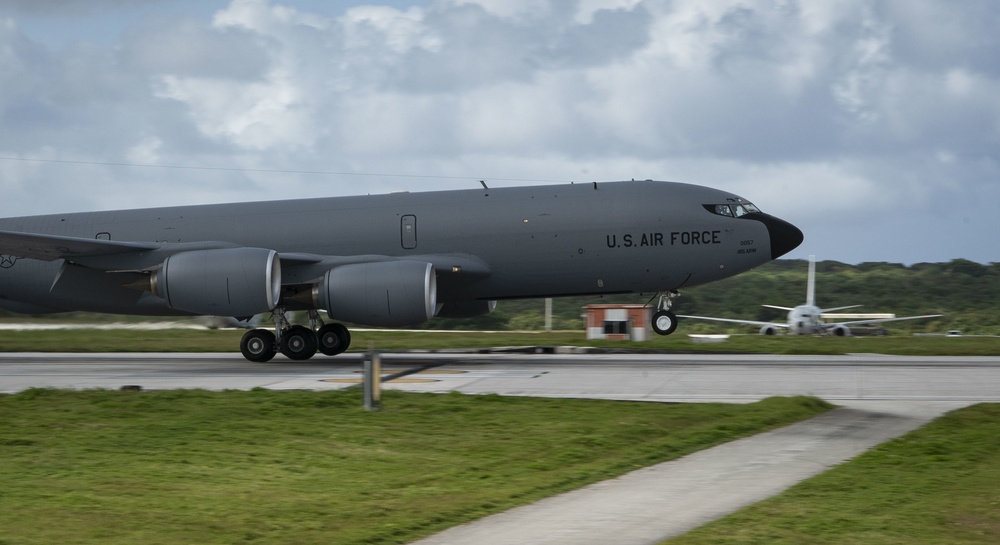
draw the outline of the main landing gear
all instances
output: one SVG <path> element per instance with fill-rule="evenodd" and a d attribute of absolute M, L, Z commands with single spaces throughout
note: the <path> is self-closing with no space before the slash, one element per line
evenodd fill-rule
<path fill-rule="evenodd" d="M 310 326 L 290 325 L 287 319 L 283 308 L 274 309 L 275 332 L 263 329 L 253 329 L 244 334 L 240 344 L 241 353 L 248 361 L 265 362 L 270 360 L 279 352 L 293 360 L 305 360 L 314 356 L 317 351 L 330 356 L 340 354 L 349 347 L 351 340 L 350 332 L 344 325 L 336 323 L 324 324 L 317 311 L 309 310 Z"/>
<path fill-rule="evenodd" d="M 660 335 L 668 335 L 674 332 L 678 325 L 678 320 L 675 314 L 670 310 L 673 299 L 680 295 L 677 291 L 673 290 L 659 293 L 659 301 L 657 305 L 657 311 L 652 315 L 651 324 L 653 331 Z"/>

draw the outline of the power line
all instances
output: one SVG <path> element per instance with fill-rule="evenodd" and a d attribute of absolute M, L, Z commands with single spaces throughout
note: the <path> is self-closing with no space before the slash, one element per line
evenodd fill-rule
<path fill-rule="evenodd" d="M 45 159 L 0 156 L 0 161 L 11 161 L 79 165 L 150 168 L 184 170 L 265 173 L 352 176 L 438 179 L 451 179 L 460 180 L 485 179 L 501 181 L 567 183 L 579 180 L 532 179 L 514 178 L 446 176 L 384 173 L 368 173 L 337 171 L 272 169 L 178 165 L 151 164 L 71 160 Z"/>

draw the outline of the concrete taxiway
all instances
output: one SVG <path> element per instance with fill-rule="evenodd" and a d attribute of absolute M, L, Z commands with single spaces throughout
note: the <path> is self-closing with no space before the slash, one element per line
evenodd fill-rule
<path fill-rule="evenodd" d="M 945 412 L 981 401 L 1000 402 L 1000 357 L 906 357 L 875 355 L 823 356 L 611 354 L 383 354 L 385 372 L 425 369 L 384 387 L 412 391 L 594 398 L 667 402 L 702 401 L 749 402 L 777 395 L 815 395 L 842 407 L 809 421 L 724 445 L 449 530 L 418 542 L 422 545 L 461 543 L 498 544 L 649 544 L 676 535 L 769 496 L 887 440 L 911 431 Z M 14 392 L 33 387 L 84 388 L 117 388 L 134 384 L 146 389 L 185 388 L 228 389 L 332 389 L 349 387 L 358 382 L 362 355 L 294 362 L 278 358 L 266 364 L 248 363 L 238 355 L 192 354 L 0 354 L 0 392 Z"/>

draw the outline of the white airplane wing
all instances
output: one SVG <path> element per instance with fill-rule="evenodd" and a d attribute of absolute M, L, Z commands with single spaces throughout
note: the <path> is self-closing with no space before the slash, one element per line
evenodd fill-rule
<path fill-rule="evenodd" d="M 694 319 L 714 321 L 734 323 L 748 325 L 765 326 L 769 326 L 781 328 L 788 328 L 788 323 L 771 322 L 755 321 L 749 320 L 731 319 L 711 317 L 684 315 L 678 315 L 678 318 L 690 319 Z"/>
<path fill-rule="evenodd" d="M 833 312 L 847 309 L 856 308 L 863 306 L 859 304 L 857 305 L 851 305 L 838 307 L 828 308 L 821 309 L 821 313 Z"/>
<path fill-rule="evenodd" d="M 843 322 L 836 322 L 826 323 L 819 325 L 824 329 L 829 329 L 840 326 L 857 326 L 873 324 L 907 320 L 937 318 L 945 315 L 940 314 L 936 314 L 932 315 L 911 316 L 891 318 L 871 319 L 859 320 Z"/>

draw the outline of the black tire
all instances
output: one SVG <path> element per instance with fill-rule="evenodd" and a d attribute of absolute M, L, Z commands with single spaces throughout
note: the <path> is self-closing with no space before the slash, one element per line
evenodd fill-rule
<path fill-rule="evenodd" d="M 337 323 L 327 324 L 320 328 L 317 333 L 318 348 L 324 355 L 333 356 L 342 353 L 349 347 L 351 340 L 349 330 L 341 324 Z"/>
<path fill-rule="evenodd" d="M 659 310 L 652 316 L 651 324 L 653 331 L 660 335 L 669 335 L 675 331 L 678 325 L 678 321 L 675 314 L 668 310 Z"/>
<path fill-rule="evenodd" d="M 309 328 L 302 326 L 292 326 L 282 333 L 280 344 L 280 352 L 291 360 L 305 360 L 310 358 L 316 353 L 317 347 L 317 338 L 315 333 Z"/>
<path fill-rule="evenodd" d="M 254 329 L 245 333 L 241 340 L 240 347 L 241 353 L 247 360 L 255 362 L 266 362 L 272 359 L 276 353 L 275 346 L 275 336 L 272 332 L 261 329 Z"/>

